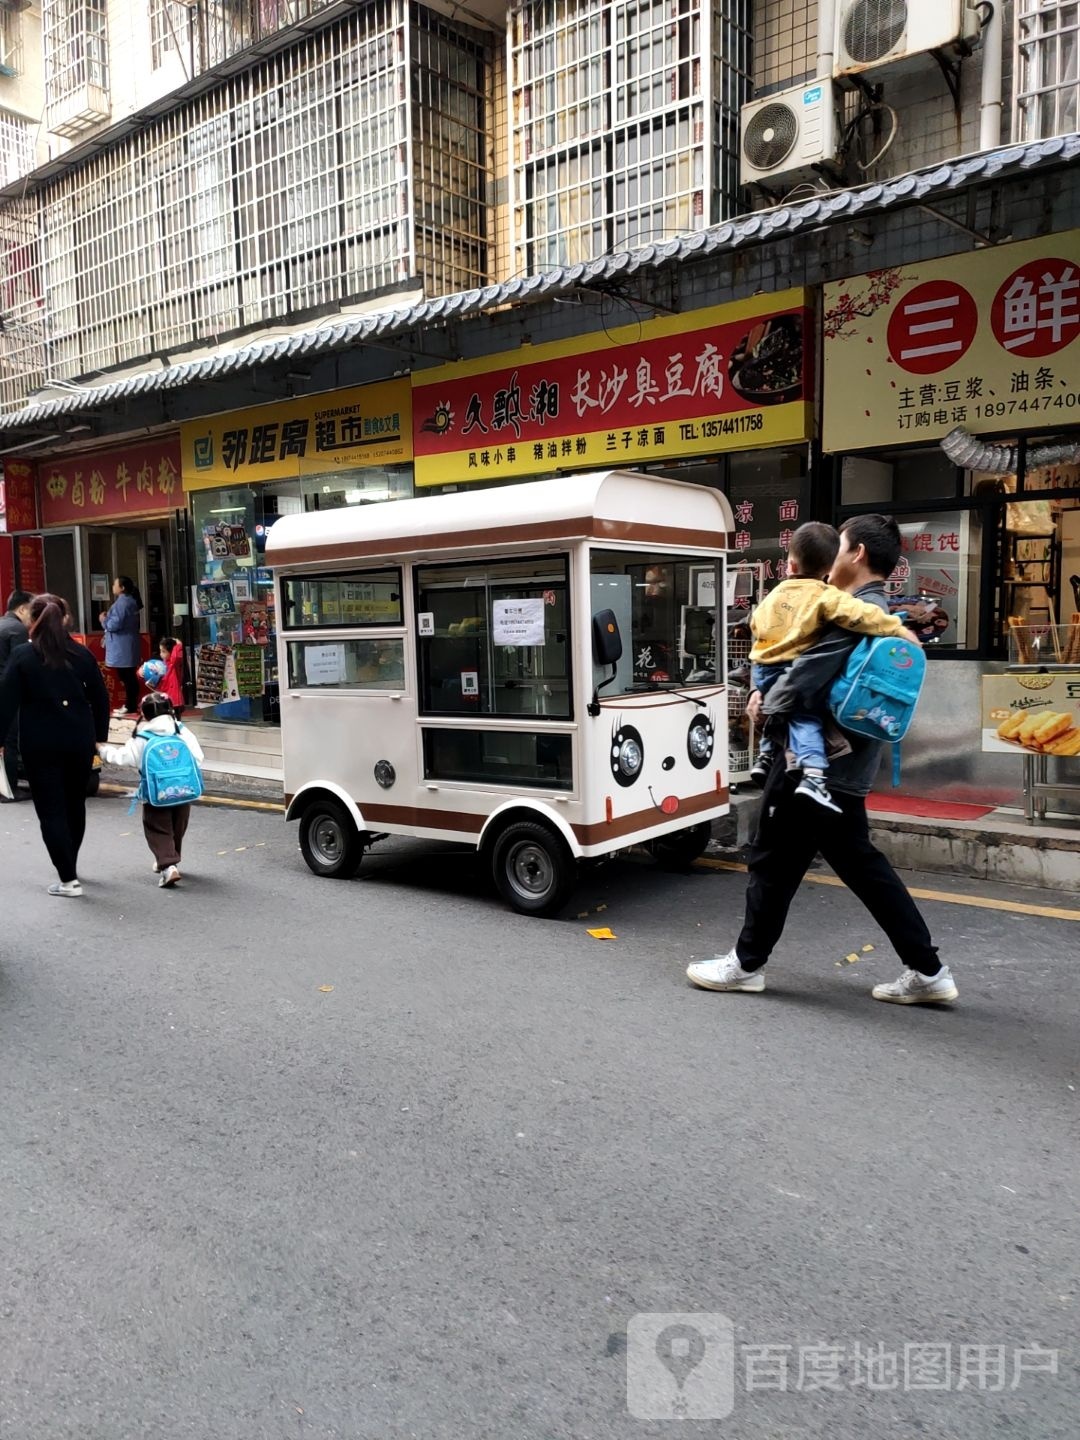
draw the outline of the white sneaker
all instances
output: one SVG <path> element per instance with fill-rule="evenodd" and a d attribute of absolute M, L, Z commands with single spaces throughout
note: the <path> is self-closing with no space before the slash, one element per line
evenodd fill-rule
<path fill-rule="evenodd" d="M 161 867 L 158 862 L 155 861 L 152 866 L 152 873 L 157 874 L 161 874 Z"/>
<path fill-rule="evenodd" d="M 69 882 L 55 882 L 49 885 L 48 892 L 49 896 L 78 897 L 84 895 L 80 880 L 76 879 Z"/>
<path fill-rule="evenodd" d="M 929 977 L 911 969 L 906 969 L 898 979 L 892 982 L 875 986 L 871 996 L 877 1000 L 900 1004 L 946 1003 L 957 999 L 959 993 L 948 966 L 942 966 L 936 975 Z"/>
<path fill-rule="evenodd" d="M 711 959 L 692 963 L 686 970 L 687 977 L 697 987 L 715 991 L 738 991 L 756 993 L 763 991 L 765 987 L 763 970 L 747 971 L 741 967 L 734 949 L 725 955 L 716 956 Z"/>
<path fill-rule="evenodd" d="M 161 872 L 159 883 L 159 888 L 165 888 L 173 886 L 180 880 L 181 876 L 178 866 L 173 865 L 169 865 Z"/>
<path fill-rule="evenodd" d="M 841 808 L 833 799 L 824 781 L 819 775 L 805 774 L 796 788 L 795 794 L 812 800 L 823 807 L 838 813 L 842 813 Z"/>

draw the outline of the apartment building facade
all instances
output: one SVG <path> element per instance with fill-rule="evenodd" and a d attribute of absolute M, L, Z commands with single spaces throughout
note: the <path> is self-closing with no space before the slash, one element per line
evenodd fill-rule
<path fill-rule="evenodd" d="M 617 460 L 725 489 L 742 518 L 734 547 L 767 580 L 779 575 L 785 534 L 800 517 L 842 518 L 870 505 L 895 512 L 913 548 L 907 576 L 925 590 L 915 554 L 946 543 L 953 591 L 927 631 L 965 695 L 1004 649 L 1006 612 L 1021 599 L 1007 517 L 1048 484 L 1042 444 L 1076 435 L 1071 275 L 1080 215 L 1069 157 L 1078 99 L 1076 6 L 1020 0 L 999 7 L 800 0 L 549 0 L 443 10 L 406 0 L 155 0 L 146 8 L 95 0 L 0 5 L 40 68 L 0 72 L 0 138 L 18 121 L 1 193 L 0 439 L 22 575 L 61 576 L 90 616 L 93 581 L 113 564 L 160 565 L 165 602 L 195 649 L 244 627 L 195 613 L 191 584 L 231 585 L 237 607 L 270 600 L 260 557 L 267 529 L 283 512 L 396 498 L 430 485 L 483 484 Z M 895 387 L 905 406 L 871 433 L 836 419 L 870 373 L 850 373 L 854 344 L 888 343 L 853 310 L 879 311 L 875 325 L 916 284 L 953 284 L 952 256 L 972 256 L 988 274 L 972 292 L 981 347 L 1002 278 L 978 257 L 1045 240 L 1012 267 L 1045 263 L 1064 300 L 1053 366 L 1013 367 L 1002 384 L 1057 385 L 1065 408 L 995 416 L 996 395 L 966 406 L 951 372 Z M 784 392 L 747 400 L 761 422 L 635 426 L 633 407 L 656 407 L 682 389 L 725 383 L 698 360 L 724 344 L 726 389 L 764 327 L 803 367 Z M 1080 473 L 1054 463 L 1054 552 L 1041 603 L 1066 609 Z M 953 425 L 1016 447 L 1012 478 L 952 463 L 938 442 Z M 226 696 L 224 718 L 273 718 L 274 658 L 270 644 L 260 696 Z M 744 323 L 751 299 L 776 297 L 759 325 Z M 510 425 L 532 436 L 528 447 L 505 443 Z"/>

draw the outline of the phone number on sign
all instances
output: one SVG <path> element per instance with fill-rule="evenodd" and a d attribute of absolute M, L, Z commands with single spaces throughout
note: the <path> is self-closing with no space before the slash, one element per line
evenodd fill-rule
<path fill-rule="evenodd" d="M 679 425 L 680 439 L 685 440 L 711 439 L 721 436 L 763 430 L 763 415 L 758 412 L 731 417 L 720 418 L 698 422 L 686 422 Z"/>
<path fill-rule="evenodd" d="M 1008 415 L 1042 411 L 1057 408 L 1073 409 L 1080 408 L 1080 393 L 1067 393 L 1063 394 L 1028 397 L 1005 401 L 987 402 L 974 407 L 977 415 L 982 418 L 996 418 Z"/>

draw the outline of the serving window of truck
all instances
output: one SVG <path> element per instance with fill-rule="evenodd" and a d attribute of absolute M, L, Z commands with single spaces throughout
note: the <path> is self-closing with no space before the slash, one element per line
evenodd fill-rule
<path fill-rule="evenodd" d="M 730 522 L 726 499 L 701 487 L 623 472 L 604 472 L 515 486 L 499 492 L 428 497 L 376 507 L 282 518 L 272 530 L 267 552 L 277 574 L 286 657 L 282 733 L 288 818 L 300 821 L 301 849 L 312 871 L 341 878 L 355 872 L 366 848 L 384 834 L 403 834 L 461 840 L 481 850 L 505 899 L 523 913 L 550 914 L 568 899 L 579 861 L 644 843 L 669 862 L 687 861 L 707 844 L 712 819 L 727 811 L 727 714 L 723 664 L 724 553 Z"/>

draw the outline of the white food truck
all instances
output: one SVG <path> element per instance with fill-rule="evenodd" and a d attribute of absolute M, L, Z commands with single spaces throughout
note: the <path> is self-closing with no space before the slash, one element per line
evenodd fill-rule
<path fill-rule="evenodd" d="M 282 735 L 287 819 L 300 822 L 300 848 L 309 867 L 320 876 L 351 877 L 372 843 L 392 834 L 460 841 L 478 849 L 507 903 L 524 914 L 550 915 L 567 903 L 580 861 L 647 844 L 661 861 L 683 865 L 703 852 L 713 820 L 728 811 L 728 745 L 725 679 L 725 550 L 733 525 L 728 501 L 714 490 L 666 479 L 614 471 L 280 518 L 269 532 L 266 550 L 277 588 Z"/>

